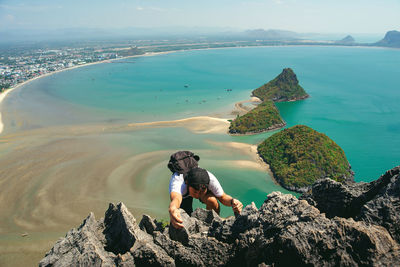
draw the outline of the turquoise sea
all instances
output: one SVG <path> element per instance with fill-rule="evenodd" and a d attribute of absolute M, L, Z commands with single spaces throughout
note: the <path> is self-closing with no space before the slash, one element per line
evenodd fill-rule
<path fill-rule="evenodd" d="M 178 52 L 149 57 L 129 58 L 113 62 L 88 66 L 62 72 L 33 81 L 9 94 L 0 107 L 5 128 L 0 137 L 0 210 L 0 262 L 7 262 L 10 258 L 22 260 L 14 264 L 37 262 L 59 237 L 72 227 L 76 227 L 91 210 L 98 218 L 103 216 L 109 202 L 124 202 L 139 220 L 142 213 L 167 219 L 169 171 L 166 166 L 170 154 L 178 150 L 191 150 L 200 155 L 200 166 L 208 169 L 216 175 L 227 193 L 239 199 L 246 205 L 254 201 L 259 208 L 268 193 L 278 190 L 289 193 L 273 182 L 268 172 L 257 163 L 250 145 L 255 145 L 274 133 L 245 136 L 231 136 L 223 132 L 208 132 L 208 123 L 201 129 L 194 129 L 195 124 L 179 125 L 131 126 L 132 123 L 172 120 L 204 115 L 221 118 L 233 118 L 234 103 L 248 99 L 252 90 L 274 78 L 287 66 L 294 70 L 301 84 L 311 97 L 302 101 L 278 104 L 279 111 L 289 126 L 305 124 L 327 135 L 342 147 L 355 173 L 356 181 L 373 181 L 387 170 L 400 164 L 400 49 L 348 47 L 305 47 L 295 46 L 221 49 Z M 228 207 L 222 210 L 222 216 L 233 215 Z M 29 231 L 30 239 L 21 239 L 20 234 Z"/>
<path fill-rule="evenodd" d="M 289 125 L 304 124 L 326 134 L 343 148 L 356 174 L 356 181 L 370 181 L 376 178 L 386 170 L 400 164 L 400 82 L 400 51 L 395 49 L 333 47 L 267 47 L 259 48 L 224 49 L 180 52 L 151 57 L 130 58 L 113 63 L 95 65 L 64 72 L 40 80 L 30 84 L 19 93 L 27 95 L 24 109 L 46 125 L 80 122 L 111 121 L 143 122 L 184 118 L 199 115 L 219 116 L 232 109 L 234 102 L 247 99 L 253 89 L 272 79 L 286 67 L 293 68 L 301 84 L 312 97 L 304 101 L 278 104 L 281 114 Z M 257 143 L 270 134 L 241 137 L 225 137 L 234 141 L 250 143 Z M 78 109 L 81 113 L 73 115 L 69 105 L 74 105 L 73 110 Z M 36 105 L 46 102 L 50 107 L 45 109 Z M 61 100 L 65 105 L 60 106 Z"/>

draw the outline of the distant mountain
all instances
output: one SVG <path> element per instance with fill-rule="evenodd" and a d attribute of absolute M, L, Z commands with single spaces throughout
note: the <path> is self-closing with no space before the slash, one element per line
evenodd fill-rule
<path fill-rule="evenodd" d="M 400 32 L 398 31 L 393 30 L 386 33 L 385 37 L 380 41 L 374 44 L 380 46 L 395 47 L 400 48 Z"/>
<path fill-rule="evenodd" d="M 351 35 L 347 35 L 346 37 L 340 40 L 336 41 L 336 43 L 345 44 L 351 44 L 355 42 L 355 40 Z"/>
<path fill-rule="evenodd" d="M 71 28 L 49 29 L 0 29 L 0 43 L 9 42 L 40 41 L 48 41 L 95 40 L 114 40 L 137 39 L 151 39 L 155 40 L 160 39 L 189 38 L 193 38 L 201 36 L 236 36 L 242 32 L 233 28 L 219 27 L 147 27 L 126 27 L 124 28 Z"/>
<path fill-rule="evenodd" d="M 259 39 L 264 40 L 291 40 L 298 39 L 301 37 L 298 33 L 290 31 L 282 30 L 271 29 L 269 30 L 260 29 L 257 29 L 253 30 L 246 30 L 244 33 L 245 36 L 249 38 Z"/>

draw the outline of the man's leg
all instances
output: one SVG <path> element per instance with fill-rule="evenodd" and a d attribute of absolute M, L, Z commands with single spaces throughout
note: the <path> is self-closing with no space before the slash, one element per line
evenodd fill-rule
<path fill-rule="evenodd" d="M 193 207 L 192 205 L 193 201 L 193 197 L 189 196 L 185 198 L 182 201 L 180 208 L 184 209 L 189 216 L 191 216 L 191 214 L 193 211 Z"/>
<path fill-rule="evenodd" d="M 218 214 L 220 214 L 220 207 L 219 203 L 217 199 L 212 192 L 208 191 L 204 196 L 200 198 L 200 201 L 205 204 L 206 204 L 206 209 L 209 210 L 213 210 Z"/>

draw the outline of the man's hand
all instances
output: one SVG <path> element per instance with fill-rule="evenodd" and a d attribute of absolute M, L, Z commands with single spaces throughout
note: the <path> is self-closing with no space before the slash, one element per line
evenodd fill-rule
<path fill-rule="evenodd" d="M 232 199 L 232 208 L 234 213 L 236 214 L 240 214 L 242 210 L 243 206 L 243 205 L 240 201 L 236 199 Z"/>
<path fill-rule="evenodd" d="M 174 209 L 169 211 L 170 215 L 170 222 L 175 228 L 179 229 L 184 227 L 182 223 L 183 223 L 183 219 L 182 221 L 180 213 L 178 209 Z"/>
<path fill-rule="evenodd" d="M 182 223 L 183 221 L 180 214 L 179 209 L 180 206 L 182 202 L 182 195 L 176 192 L 171 192 L 170 194 L 171 200 L 170 207 L 169 205 L 170 222 L 173 226 L 173 227 L 178 229 L 183 228 L 183 224 Z"/>

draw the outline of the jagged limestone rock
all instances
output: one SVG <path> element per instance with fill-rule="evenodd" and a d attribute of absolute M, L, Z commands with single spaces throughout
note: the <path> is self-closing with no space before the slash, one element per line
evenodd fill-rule
<path fill-rule="evenodd" d="M 119 203 L 116 205 L 110 203 L 109 207 L 105 214 L 104 222 L 105 228 L 103 232 L 106 240 L 106 245 L 105 249 L 116 254 L 123 254 L 130 250 L 130 249 L 134 244 L 137 240 L 145 240 L 150 241 L 151 237 L 144 232 L 140 230 L 133 215 L 129 212 L 125 205 Z"/>
<path fill-rule="evenodd" d="M 101 234 L 102 230 L 102 222 L 96 221 L 93 213 L 89 213 L 91 214 L 86 218 L 78 229 L 73 229 L 68 232 L 64 238 L 59 240 L 40 262 L 38 266 L 67 266 L 114 266 L 115 254 L 108 252 L 104 249 L 104 236 Z"/>
<path fill-rule="evenodd" d="M 153 233 L 157 228 L 157 226 L 155 222 L 151 217 L 147 215 L 143 215 L 142 220 L 141 220 L 139 225 L 140 229 L 148 233 L 149 234 L 153 234 Z"/>
<path fill-rule="evenodd" d="M 398 241 L 399 229 L 400 166 L 389 171 L 376 181 L 369 183 L 350 183 L 338 184 L 331 180 L 323 180 L 316 183 L 313 190 L 299 199 L 291 195 L 278 192 L 271 193 L 259 209 L 253 204 L 246 206 L 237 218 L 232 216 L 222 220 L 215 212 L 196 210 L 191 217 L 181 210 L 185 228 L 181 230 L 171 229 L 172 226 L 160 227 L 154 219 L 146 215 L 138 225 L 133 217 L 122 203 L 116 205 L 110 204 L 104 220 L 96 221 L 93 214 L 89 215 L 78 229 L 73 229 L 67 233 L 66 237 L 58 241 L 38 266 L 269 266 L 393 266 L 400 262 L 400 249 Z M 329 197 L 321 197 L 325 189 Z M 347 218 L 337 216 L 346 214 Z"/>
<path fill-rule="evenodd" d="M 195 218 L 209 225 L 215 220 L 221 221 L 221 219 L 217 213 L 213 210 L 207 210 L 199 208 L 198 208 L 190 215 Z"/>
<path fill-rule="evenodd" d="M 134 259 L 135 266 L 158 266 L 162 267 L 163 266 L 174 267 L 175 265 L 174 260 L 162 249 L 152 242 L 138 241 L 134 245 L 131 249 L 131 253 Z"/>
<path fill-rule="evenodd" d="M 332 217 L 337 216 L 347 218 L 351 217 L 356 220 L 378 225 L 385 227 L 397 242 L 400 242 L 400 166 L 388 171 L 375 181 L 368 183 L 348 183 L 342 184 L 329 179 L 323 179 L 316 182 L 312 187 L 312 189 L 301 197 L 316 207 L 322 212 L 326 213 L 327 217 Z"/>
<path fill-rule="evenodd" d="M 371 200 L 365 203 L 356 217 L 356 220 L 360 220 L 372 224 L 380 225 L 386 228 L 395 240 L 400 244 L 400 166 L 387 172 L 378 179 L 375 184 L 375 191 L 379 190 L 378 195 L 370 196 Z"/>

